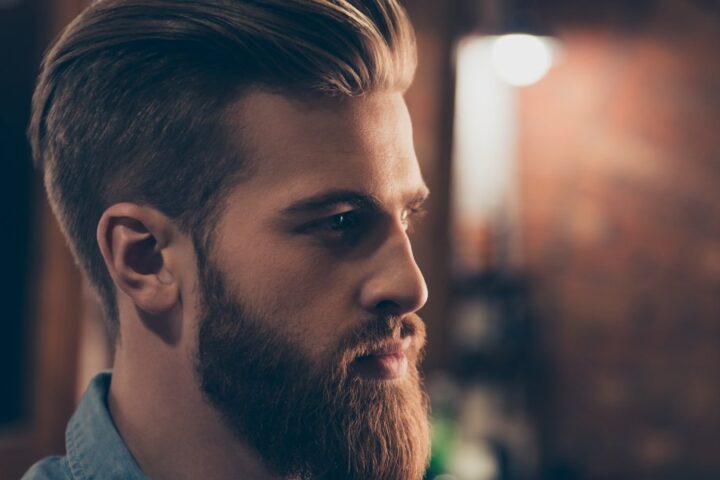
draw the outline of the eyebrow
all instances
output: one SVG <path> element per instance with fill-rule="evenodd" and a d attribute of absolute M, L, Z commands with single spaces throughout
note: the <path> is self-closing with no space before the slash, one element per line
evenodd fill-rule
<path fill-rule="evenodd" d="M 283 215 L 293 215 L 303 213 L 311 213 L 325 210 L 329 210 L 333 207 L 342 204 L 348 204 L 357 208 L 361 208 L 371 210 L 381 210 L 381 206 L 382 202 L 375 196 L 361 192 L 352 190 L 332 190 L 297 201 L 282 210 Z M 406 203 L 409 205 L 416 205 L 421 203 L 428 197 L 429 192 L 425 186 Z"/>

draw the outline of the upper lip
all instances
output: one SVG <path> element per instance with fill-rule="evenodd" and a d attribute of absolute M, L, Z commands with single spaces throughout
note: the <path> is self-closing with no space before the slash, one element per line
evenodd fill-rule
<path fill-rule="evenodd" d="M 405 352 L 409 347 L 411 343 L 411 337 L 407 336 L 401 340 L 388 343 L 376 348 L 369 351 L 366 356 L 376 356 L 393 355 Z"/>

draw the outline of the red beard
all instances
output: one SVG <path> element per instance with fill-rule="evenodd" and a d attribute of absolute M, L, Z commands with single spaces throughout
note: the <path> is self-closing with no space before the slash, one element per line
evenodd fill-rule
<path fill-rule="evenodd" d="M 219 270 L 207 265 L 201 275 L 203 300 L 196 367 L 202 391 L 207 399 L 222 415 L 227 425 L 240 440 L 256 450 L 268 469 L 281 476 L 292 478 L 335 480 L 420 480 L 424 475 L 430 448 L 427 399 L 422 389 L 418 366 L 425 341 L 425 326 L 416 314 L 405 317 L 380 317 L 345 336 L 339 343 L 334 356 L 323 363 L 327 368 L 318 368 L 283 334 L 269 327 L 270 323 L 261 317 L 252 315 L 228 294 Z M 414 338 L 408 353 L 408 370 L 406 376 L 390 381 L 363 378 L 351 373 L 352 362 L 381 342 L 410 335 Z"/>

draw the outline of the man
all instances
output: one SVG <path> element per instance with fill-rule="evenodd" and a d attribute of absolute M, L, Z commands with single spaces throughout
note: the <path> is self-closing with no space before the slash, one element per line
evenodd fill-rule
<path fill-rule="evenodd" d="M 49 198 L 77 259 L 100 295 L 115 343 L 114 370 L 94 379 L 66 430 L 67 456 L 43 460 L 26 473 L 26 479 L 358 479 L 417 480 L 422 478 L 429 451 L 427 408 L 417 366 L 424 343 L 424 327 L 415 313 L 427 299 L 427 288 L 413 257 L 407 231 L 427 194 L 413 149 L 411 127 L 402 94 L 411 81 L 415 65 L 414 36 L 405 14 L 395 0 L 100 0 L 69 26 L 46 57 L 34 98 L 30 136 L 38 166 L 43 172 Z"/>

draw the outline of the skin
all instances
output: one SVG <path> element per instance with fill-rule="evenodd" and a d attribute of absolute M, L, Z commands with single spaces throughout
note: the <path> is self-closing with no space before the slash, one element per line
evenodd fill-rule
<path fill-rule="evenodd" d="M 212 258 L 221 269 L 229 287 L 297 343 L 312 362 L 321 362 L 344 333 L 379 314 L 407 315 L 421 309 L 427 298 L 427 288 L 413 256 L 407 230 L 427 193 L 414 152 L 410 120 L 400 92 L 376 93 L 357 98 L 301 103 L 276 94 L 252 92 L 235 105 L 236 130 L 255 166 L 251 176 L 233 189 L 218 221 Z M 151 207 L 122 202 L 107 209 L 98 226 L 98 242 L 118 292 L 121 341 L 117 344 L 109 402 L 110 410 L 120 433 L 145 474 L 154 479 L 232 479 L 241 471 L 247 479 L 272 479 L 253 452 L 231 434 L 215 410 L 202 398 L 192 366 L 197 346 L 198 290 L 195 252 L 190 238 L 170 219 Z"/>

